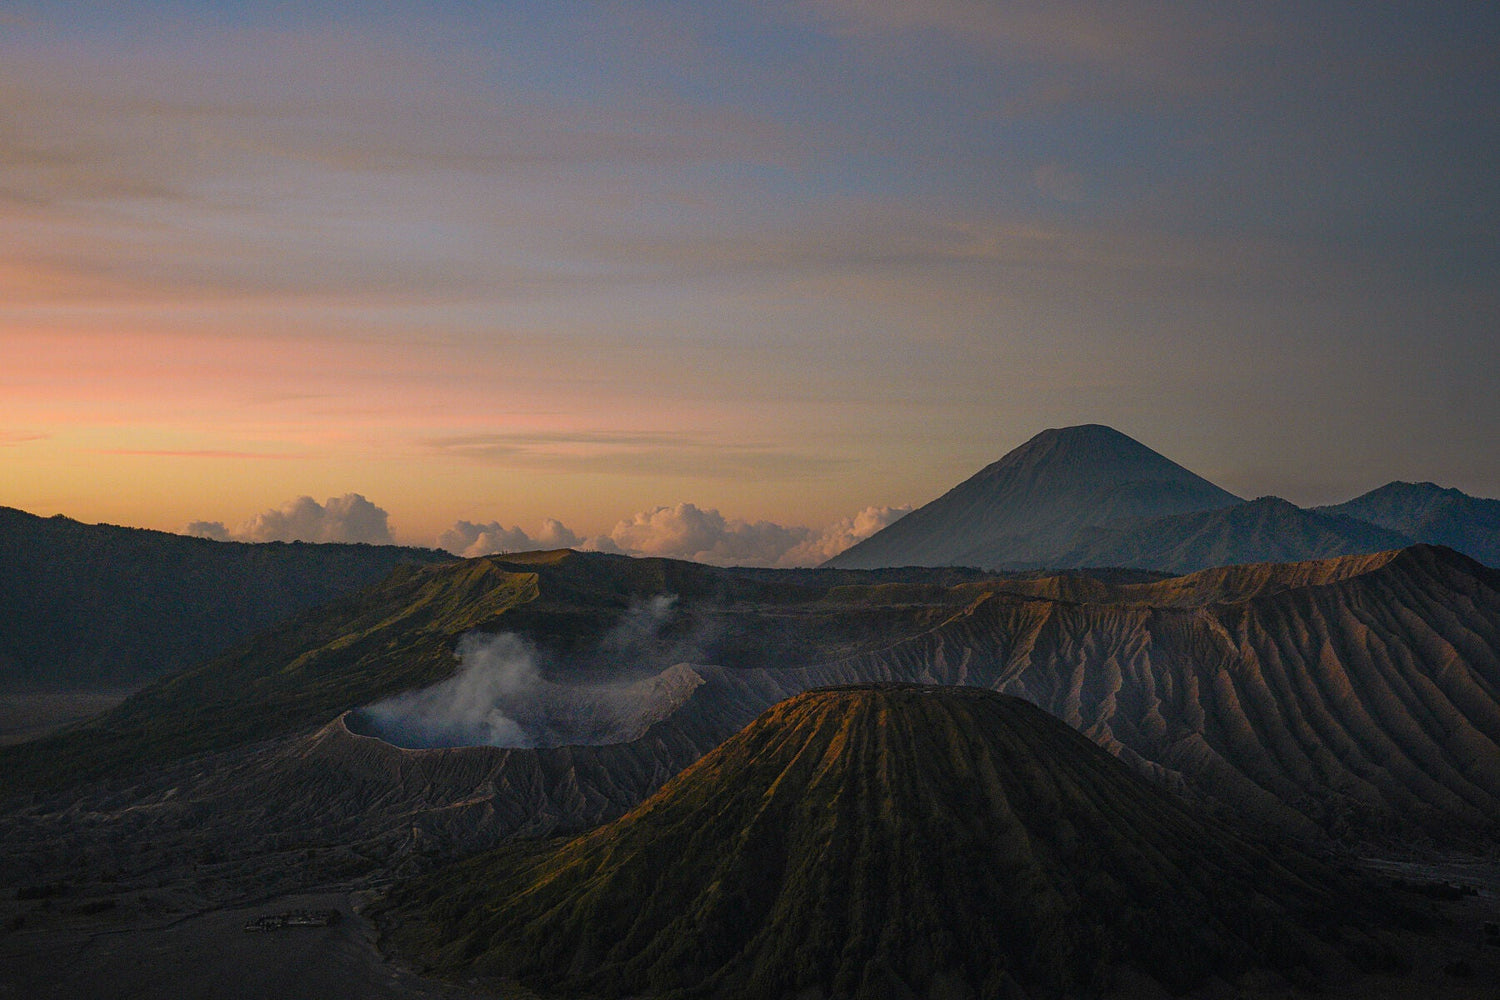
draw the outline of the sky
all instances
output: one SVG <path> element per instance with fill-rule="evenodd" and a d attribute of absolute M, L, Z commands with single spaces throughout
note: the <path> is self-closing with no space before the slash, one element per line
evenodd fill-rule
<path fill-rule="evenodd" d="M 1400 478 L 1500 497 L 1500 10 L 1476 3 L 1137 3 L 832 0 L 780 3 L 0 3 L 0 503 L 40 513 L 225 537 L 383 540 L 466 549 L 545 542 L 761 562 L 813 561 L 938 495 L 1046 427 L 1105 422 L 1237 494 L 1330 504 Z"/>

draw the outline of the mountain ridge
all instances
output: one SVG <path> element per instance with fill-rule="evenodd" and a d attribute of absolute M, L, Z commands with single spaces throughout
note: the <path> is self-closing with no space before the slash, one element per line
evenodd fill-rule
<path fill-rule="evenodd" d="M 1320 512 L 1334 513 L 1357 518 L 1406 535 L 1419 542 L 1443 545 L 1460 550 L 1489 565 L 1500 566 L 1500 501 L 1472 496 L 1454 488 L 1446 488 L 1430 482 L 1414 483 L 1394 481 L 1344 503 L 1318 508 Z"/>
<path fill-rule="evenodd" d="M 345 711 L 452 676 L 456 643 L 471 629 L 512 632 L 541 648 L 552 681 L 631 679 L 618 664 L 602 675 L 579 656 L 579 635 L 605 636 L 630 614 L 632 602 L 669 589 L 679 597 L 639 666 L 656 672 L 685 660 L 701 681 L 686 700 L 630 745 L 586 748 L 615 804 L 626 785 L 645 791 L 781 699 L 811 687 L 880 680 L 981 686 L 1027 698 L 1081 731 L 1142 773 L 1191 797 L 1299 837 L 1489 842 L 1500 829 L 1500 573 L 1449 549 L 1416 546 L 1394 552 L 1293 564 L 1226 567 L 1154 582 L 1084 584 L 1077 578 L 962 578 L 947 585 L 891 584 L 878 572 L 858 587 L 856 571 L 739 571 L 579 552 L 521 564 L 491 558 L 418 570 L 262 637 L 233 655 L 149 689 L 112 713 L 69 733 L 0 751 L 0 785 L 7 793 L 120 775 L 121 762 L 162 763 L 255 740 L 294 739 Z M 511 809 L 487 777 L 455 798 Z M 631 780 L 606 779 L 615 756 Z M 528 753 L 509 750 L 517 768 Z"/>
<path fill-rule="evenodd" d="M 823 564 L 835 568 L 873 568 L 884 565 L 975 565 L 990 569 L 1046 567 L 1080 529 L 1099 523 L 1171 514 L 1235 504 L 1241 500 L 1113 428 L 1091 424 L 1045 430 L 949 491 Z"/>
<path fill-rule="evenodd" d="M 1409 536 L 1343 514 L 1305 510 L 1279 497 L 1263 497 L 1230 507 L 1172 515 L 1119 527 L 1097 526 L 1081 531 L 1074 547 L 1059 559 L 1066 566 L 1122 566 L 1187 574 L 1208 567 L 1276 562 L 1295 562 L 1398 549 L 1417 543 Z"/>
<path fill-rule="evenodd" d="M 138 685 L 215 655 L 271 625 L 380 580 L 399 565 L 453 562 L 449 553 L 404 547 L 342 544 L 222 542 L 145 529 L 85 524 L 59 515 L 48 518 L 0 506 L 0 687 L 52 687 Z"/>
<path fill-rule="evenodd" d="M 1500 503 L 1431 484 L 1392 483 L 1343 504 L 1305 509 L 1271 496 L 1245 502 L 1125 435 L 1101 424 L 1045 430 L 949 491 L 822 564 L 828 568 L 872 568 L 895 566 L 973 566 L 994 571 L 1112 567 L 1185 573 L 1217 565 L 1302 560 L 1391 549 L 1417 543 L 1446 545 L 1492 565 L 1500 563 Z"/>

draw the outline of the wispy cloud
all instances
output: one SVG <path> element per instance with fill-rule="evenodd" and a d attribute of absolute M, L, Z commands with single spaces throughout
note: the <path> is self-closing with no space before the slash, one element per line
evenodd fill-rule
<path fill-rule="evenodd" d="M 288 460 L 312 458 L 308 454 L 218 450 L 131 449 L 113 448 L 105 449 L 89 449 L 95 454 L 122 456 L 204 459 L 265 460 Z"/>
<path fill-rule="evenodd" d="M 604 525 L 604 504 L 552 507 L 567 490 L 594 491 L 603 476 L 634 477 L 629 507 L 647 503 L 652 476 L 709 508 L 830 511 L 931 493 L 1041 427 L 1087 418 L 1137 427 L 1219 458 L 1253 426 L 1308 472 L 1350 467 L 1349 450 L 1321 438 L 1368 438 L 1418 457 L 1439 448 L 1473 491 L 1500 474 L 1471 432 L 1498 419 L 1491 379 L 1500 229 L 1500 17 L 1483 4 L 1343 5 L 1314 15 L 1295 5 L 853 0 L 788 5 L 383 5 L 380 11 L 310 5 L 33 6 L 0 34 L 0 375 L 7 426 L 54 435 L 6 453 L 33 483 L 67 462 L 116 482 L 153 453 L 209 456 L 312 448 L 397 504 L 403 522 L 435 536 L 448 489 L 467 498 L 550 490 L 513 514 L 532 526 L 547 512 Z M 531 432 L 485 434 L 513 418 Z"/>
<path fill-rule="evenodd" d="M 637 476 L 690 476 L 703 478 L 774 477 L 800 478 L 827 474 L 844 464 L 845 460 L 763 445 L 713 441 L 682 434 L 583 431 L 477 434 L 432 438 L 425 445 L 433 452 L 514 469 L 556 472 L 584 472 Z"/>

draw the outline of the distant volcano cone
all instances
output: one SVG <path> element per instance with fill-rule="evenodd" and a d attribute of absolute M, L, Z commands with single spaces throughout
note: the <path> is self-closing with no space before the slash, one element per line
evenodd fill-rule
<path fill-rule="evenodd" d="M 1046 996 L 1103 985 L 1124 966 L 1175 989 L 1256 966 L 1307 976 L 1338 954 L 1327 942 L 1369 940 L 1352 928 L 1375 909 L 1362 890 L 1299 853 L 1274 855 L 1198 818 L 1067 726 L 1022 700 L 977 689 L 881 685 L 813 691 L 781 702 L 624 818 L 567 843 L 509 847 L 413 884 L 391 897 L 396 912 L 411 918 L 396 931 L 396 942 L 440 966 L 512 978 L 540 991 L 600 996 L 769 997 L 941 997 Z"/>
<path fill-rule="evenodd" d="M 1062 565 L 1079 532 L 1088 528 L 1232 506 L 1240 499 L 1124 434 L 1100 424 L 1045 430 L 948 492 L 829 560 L 825 566 L 850 569 L 953 565 L 1005 568 Z"/>

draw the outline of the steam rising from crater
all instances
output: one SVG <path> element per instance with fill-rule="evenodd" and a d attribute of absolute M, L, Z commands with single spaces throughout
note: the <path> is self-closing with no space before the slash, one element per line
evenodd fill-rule
<path fill-rule="evenodd" d="M 584 744 L 598 745 L 634 741 L 654 723 L 669 716 L 703 680 L 684 662 L 634 682 L 567 684 L 551 682 L 543 676 L 537 650 L 523 638 L 511 633 L 492 635 L 474 632 L 462 637 L 456 651 L 461 663 L 454 676 L 431 687 L 398 695 L 350 714 L 350 728 L 405 748 L 480 746 L 529 748 Z M 600 643 L 600 650 L 625 668 L 634 667 L 670 612 L 676 596 L 661 595 L 633 605 Z"/>

